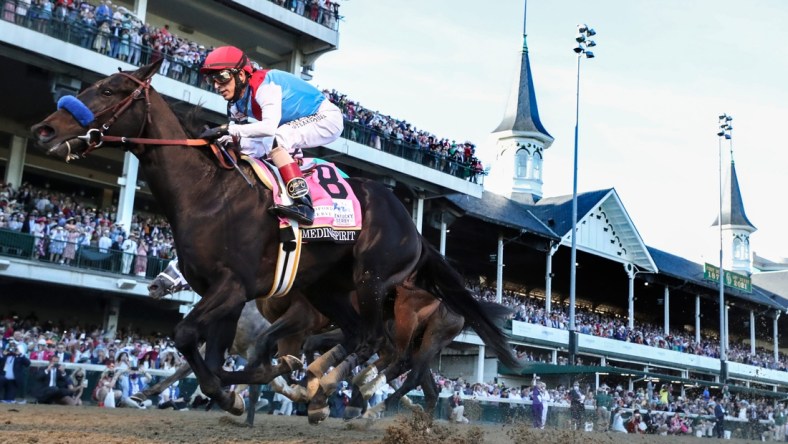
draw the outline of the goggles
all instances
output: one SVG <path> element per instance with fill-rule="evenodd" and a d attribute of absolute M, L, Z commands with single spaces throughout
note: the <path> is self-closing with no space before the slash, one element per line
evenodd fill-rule
<path fill-rule="evenodd" d="M 231 70 L 226 69 L 211 74 L 207 77 L 213 82 L 220 84 L 225 84 L 229 82 L 229 81 L 233 79 L 233 74 Z"/>

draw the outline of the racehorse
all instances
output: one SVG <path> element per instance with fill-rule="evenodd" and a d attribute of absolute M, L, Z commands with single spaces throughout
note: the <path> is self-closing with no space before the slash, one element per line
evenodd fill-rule
<path fill-rule="evenodd" d="M 119 72 L 96 82 L 31 129 L 38 146 L 51 155 L 67 160 L 86 155 L 106 143 L 127 148 L 137 157 L 152 192 L 171 225 L 182 262 L 182 273 L 202 299 L 175 328 L 175 342 L 197 377 L 202 391 L 223 409 L 236 414 L 243 413 L 243 403 L 236 394 L 222 389 L 234 376 L 221 368 L 244 303 L 266 293 L 272 288 L 280 236 L 279 221 L 268 213 L 275 196 L 264 186 L 249 186 L 244 176 L 231 169 L 217 168 L 217 160 L 209 150 L 191 147 L 186 132 L 163 97 L 151 87 L 151 80 L 161 64 L 160 60 L 131 72 Z M 362 226 L 354 245 L 311 241 L 302 248 L 299 273 L 293 288 L 301 291 L 313 306 L 339 326 L 344 334 L 343 346 L 330 355 L 333 360 L 344 360 L 337 367 L 347 370 L 368 359 L 378 348 L 384 336 L 383 304 L 394 296 L 394 287 L 415 273 L 417 286 L 433 294 L 467 322 L 508 367 L 519 368 L 502 331 L 463 285 L 461 277 L 418 233 L 407 210 L 384 185 L 367 179 L 348 179 L 350 189 L 361 202 Z M 300 364 L 296 358 L 283 356 L 275 372 L 289 372 Z M 271 369 L 252 369 L 237 378 L 271 378 Z M 348 296 L 354 290 L 357 295 L 359 312 L 354 311 Z M 325 386 L 345 374 L 331 373 Z M 205 341 L 205 357 L 199 355 L 199 342 Z M 251 167 L 238 166 L 252 176 Z"/>

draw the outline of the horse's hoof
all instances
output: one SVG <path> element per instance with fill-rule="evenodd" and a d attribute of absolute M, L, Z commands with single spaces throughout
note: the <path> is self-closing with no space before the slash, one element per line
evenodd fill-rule
<path fill-rule="evenodd" d="M 302 361 L 296 357 L 291 355 L 287 355 L 278 359 L 282 361 L 289 367 L 290 371 L 296 371 L 302 369 L 304 366 Z"/>
<path fill-rule="evenodd" d="M 384 410 L 386 406 L 384 402 L 381 402 L 370 408 L 363 414 L 363 419 L 377 419 L 379 414 Z"/>
<path fill-rule="evenodd" d="M 325 382 L 325 384 L 322 380 L 324 378 L 321 378 L 321 380 L 320 386 L 323 390 L 323 391 L 326 395 L 327 396 L 331 396 L 332 394 L 336 392 L 338 385 L 337 381 L 334 380 Z"/>
<path fill-rule="evenodd" d="M 233 405 L 226 411 L 231 414 L 236 416 L 240 416 L 244 414 L 245 410 L 245 405 L 243 399 L 240 395 L 233 391 L 234 392 L 230 392 L 230 396 L 233 397 L 234 401 Z"/>
<path fill-rule="evenodd" d="M 140 404 L 146 400 L 147 398 L 144 394 L 140 393 L 138 393 L 133 395 L 129 398 L 133 401 L 138 404 Z"/>
<path fill-rule="evenodd" d="M 352 406 L 346 406 L 344 414 L 344 420 L 351 420 L 359 418 L 362 416 L 362 409 L 358 407 Z"/>
<path fill-rule="evenodd" d="M 328 418 L 329 414 L 329 407 L 327 406 L 322 408 L 316 409 L 312 409 L 308 410 L 308 422 L 312 425 L 316 425 Z"/>

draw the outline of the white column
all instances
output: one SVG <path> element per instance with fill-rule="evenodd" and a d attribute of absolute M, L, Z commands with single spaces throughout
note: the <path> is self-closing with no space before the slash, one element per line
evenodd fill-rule
<path fill-rule="evenodd" d="M 730 306 L 726 305 L 725 307 L 724 316 L 724 327 L 723 334 L 725 345 L 726 350 L 730 350 L 729 333 L 729 314 Z"/>
<path fill-rule="evenodd" d="M 700 333 L 701 326 L 700 299 L 700 295 L 696 295 L 695 302 L 695 342 L 699 344 L 701 340 Z"/>
<path fill-rule="evenodd" d="M 780 316 L 780 312 L 777 312 L 774 318 L 773 323 L 773 337 L 774 347 L 773 354 L 775 361 L 778 359 L 779 352 L 778 329 L 778 320 Z"/>
<path fill-rule="evenodd" d="M 497 253 L 497 263 L 496 286 L 496 303 L 502 303 L 503 281 L 503 269 L 504 265 L 503 260 L 504 245 L 503 240 L 503 235 L 499 234 L 498 238 Z"/>
<path fill-rule="evenodd" d="M 669 320 L 670 322 L 670 293 L 669 289 L 666 285 L 664 288 L 664 300 L 663 298 L 664 306 L 664 335 L 669 335 L 670 333 Z"/>
<path fill-rule="evenodd" d="M 485 352 L 485 345 L 479 345 L 479 355 L 477 359 L 476 372 L 476 383 L 484 383 L 484 374 Z"/>
<path fill-rule="evenodd" d="M 422 232 L 423 220 L 423 216 L 424 198 L 420 196 L 413 201 L 413 212 L 412 214 L 413 220 L 418 232 L 421 234 Z"/>
<path fill-rule="evenodd" d="M 124 156 L 123 176 L 118 178 L 118 183 L 120 186 L 120 191 L 117 218 L 116 223 L 122 223 L 125 231 L 130 234 L 134 205 L 134 200 L 136 192 L 139 163 L 138 159 L 134 155 L 127 151 Z"/>
<path fill-rule="evenodd" d="M 447 225 L 444 219 L 444 212 L 441 212 L 440 231 L 440 254 L 445 257 L 446 251 L 446 243 Z"/>
<path fill-rule="evenodd" d="M 551 311 L 552 287 L 552 279 L 553 275 L 552 270 L 552 262 L 553 256 L 557 250 L 558 246 L 551 242 L 551 246 L 546 257 L 545 296 L 545 310 L 548 315 Z"/>
<path fill-rule="evenodd" d="M 558 361 L 557 362 L 558 355 L 557 357 L 558 353 L 557 350 L 553 350 L 551 353 L 551 364 L 553 365 L 557 365 Z M 604 359 L 604 358 L 605 357 L 601 358 Z"/>
<path fill-rule="evenodd" d="M 114 338 L 117 332 L 119 321 L 120 300 L 116 298 L 108 299 L 108 301 L 104 311 L 104 325 L 105 335 L 111 338 Z"/>
<path fill-rule="evenodd" d="M 755 315 L 753 310 L 750 310 L 750 354 L 754 356 L 756 352 L 755 349 L 755 339 L 756 341 L 755 332 Z"/>
<path fill-rule="evenodd" d="M 140 19 L 148 22 L 146 16 L 147 12 L 148 0 L 134 0 L 134 14 Z"/>
<path fill-rule="evenodd" d="M 635 275 L 634 268 L 630 266 L 627 270 L 628 278 L 629 279 L 628 286 L 628 327 L 630 330 L 634 328 L 634 279 Z"/>
<path fill-rule="evenodd" d="M 19 188 L 22 182 L 22 179 L 26 154 L 26 149 L 27 139 L 15 135 L 11 137 L 10 155 L 7 167 L 5 172 L 4 183 L 11 183 L 15 189 Z"/>

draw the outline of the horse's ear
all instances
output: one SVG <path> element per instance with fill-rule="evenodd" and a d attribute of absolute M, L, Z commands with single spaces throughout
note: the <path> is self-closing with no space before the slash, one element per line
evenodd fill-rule
<path fill-rule="evenodd" d="M 158 72 L 161 65 L 163 61 L 163 58 L 161 58 L 147 65 L 141 67 L 133 73 L 133 75 L 143 81 L 148 79 Z"/>

